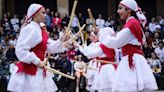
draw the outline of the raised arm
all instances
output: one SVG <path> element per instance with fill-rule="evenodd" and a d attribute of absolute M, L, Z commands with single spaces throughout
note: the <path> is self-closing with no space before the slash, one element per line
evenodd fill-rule
<path fill-rule="evenodd" d="M 84 48 L 80 47 L 79 49 L 81 53 L 83 53 L 86 57 L 90 59 L 91 58 L 95 58 L 101 56 L 103 53 L 102 49 L 100 48 L 99 44 L 95 44 L 91 46 L 87 46 Z"/>
<path fill-rule="evenodd" d="M 62 41 L 58 40 L 56 40 L 56 41 L 49 38 L 47 44 L 47 51 L 50 53 L 57 53 L 62 52 L 64 47 L 62 43 Z"/>
<path fill-rule="evenodd" d="M 99 35 L 99 41 L 106 46 L 110 48 L 119 48 L 127 44 L 128 44 L 128 43 L 132 38 L 132 33 L 131 33 L 129 28 L 125 28 L 123 29 L 119 32 L 115 35 L 117 36 L 111 37 L 113 36 L 109 36 L 105 34 L 103 34 Z"/>

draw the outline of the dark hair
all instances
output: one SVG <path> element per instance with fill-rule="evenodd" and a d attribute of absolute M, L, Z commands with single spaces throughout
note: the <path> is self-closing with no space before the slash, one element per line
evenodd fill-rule
<path fill-rule="evenodd" d="M 131 9 L 130 8 L 131 12 L 131 16 L 133 16 L 139 21 L 138 17 L 136 16 L 136 12 Z M 141 29 L 142 27 L 143 32 L 145 32 L 145 30 L 141 23 L 140 22 Z M 129 8 L 126 8 L 127 11 Z"/>

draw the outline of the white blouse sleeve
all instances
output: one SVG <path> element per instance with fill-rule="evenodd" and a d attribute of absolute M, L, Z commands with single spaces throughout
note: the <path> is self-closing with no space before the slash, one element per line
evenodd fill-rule
<path fill-rule="evenodd" d="M 100 56 L 104 53 L 103 52 L 99 45 L 94 45 L 96 46 L 82 48 L 82 47 L 79 48 L 80 52 L 84 54 L 86 57 L 90 59 L 91 58 L 95 58 Z"/>
<path fill-rule="evenodd" d="M 61 41 L 60 40 L 56 40 L 56 41 L 49 38 L 47 44 L 47 51 L 50 53 L 57 53 L 62 52 L 64 47 Z"/>
<path fill-rule="evenodd" d="M 106 46 L 110 48 L 119 48 L 125 45 L 130 42 L 130 41 L 133 37 L 131 32 L 129 28 L 125 28 L 123 29 L 117 33 L 115 37 L 112 37 L 104 34 L 100 35 L 99 36 L 99 41 Z"/>
<path fill-rule="evenodd" d="M 38 43 L 38 38 L 36 34 L 36 31 L 35 31 L 28 27 L 25 27 L 24 29 L 23 27 L 18 38 L 16 46 L 16 55 L 20 61 L 30 64 L 32 63 L 36 65 L 38 64 L 40 60 L 32 51 L 30 53 L 30 49 L 36 46 L 39 42 Z"/>

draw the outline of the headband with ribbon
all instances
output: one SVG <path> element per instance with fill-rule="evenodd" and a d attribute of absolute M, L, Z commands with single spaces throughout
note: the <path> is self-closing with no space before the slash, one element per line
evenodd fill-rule
<path fill-rule="evenodd" d="M 138 18 L 143 27 L 145 27 L 145 26 L 147 22 L 147 20 L 141 9 L 138 5 L 136 1 L 134 0 L 123 0 L 119 3 L 130 9 L 134 11 L 135 11 L 136 15 Z"/>

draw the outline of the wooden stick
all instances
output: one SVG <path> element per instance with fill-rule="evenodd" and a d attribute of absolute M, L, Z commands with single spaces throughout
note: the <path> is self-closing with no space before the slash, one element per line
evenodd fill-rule
<path fill-rule="evenodd" d="M 78 2 L 79 1 L 75 0 L 73 6 L 71 14 L 69 23 L 68 24 L 66 31 L 68 31 L 68 29 L 70 29 L 74 16 L 76 8 Z"/>
<path fill-rule="evenodd" d="M 85 68 L 92 69 L 98 71 L 100 70 L 97 69 L 86 65 L 86 63 L 81 66 L 84 66 Z M 78 62 L 80 61 L 74 60 L 74 62 Z M 75 67 L 78 68 L 82 68 L 80 67 Z"/>
<path fill-rule="evenodd" d="M 63 45 L 67 44 L 67 43 L 72 41 L 79 35 L 81 31 L 85 28 L 86 24 L 84 24 L 77 33 L 76 35 L 66 42 L 63 43 Z"/>
<path fill-rule="evenodd" d="M 68 30 L 70 34 L 67 34 L 71 37 L 74 37 L 72 36 L 73 34 L 71 30 L 72 29 L 68 29 Z M 67 30 L 67 27 L 64 27 L 65 30 Z"/>
<path fill-rule="evenodd" d="M 113 62 L 101 60 L 94 59 L 93 61 L 104 63 L 109 64 L 114 64 L 118 65 L 120 63 L 114 62 Z"/>
<path fill-rule="evenodd" d="M 73 43 L 77 45 L 78 48 L 82 47 L 81 46 L 77 41 L 73 40 Z"/>
<path fill-rule="evenodd" d="M 80 30 L 81 26 L 78 18 L 78 27 Z"/>
<path fill-rule="evenodd" d="M 65 31 L 66 32 L 64 36 L 63 35 L 63 39 L 65 39 L 68 33 L 72 23 L 74 16 L 76 8 L 78 2 L 79 1 L 75 0 L 73 6 L 70 18 L 68 25 Z M 65 45 L 65 44 L 64 43 L 64 45 Z"/>
<path fill-rule="evenodd" d="M 76 38 L 71 41 L 78 46 L 78 48 L 82 46 L 75 40 Z M 69 34 L 72 39 L 75 35 L 73 35 L 72 31 L 69 32 L 72 34 Z M 79 30 L 81 28 L 80 26 Z M 65 27 L 65 29 L 66 29 L 66 28 Z M 69 28 L 69 30 L 70 30 L 70 29 Z"/>
<path fill-rule="evenodd" d="M 92 19 L 93 23 L 93 27 L 96 28 L 96 24 L 92 14 L 91 9 L 88 9 L 89 18 Z"/>
<path fill-rule="evenodd" d="M 46 69 L 56 74 L 58 74 L 64 77 L 74 80 L 76 78 L 74 77 L 73 77 L 64 73 L 58 71 L 49 67 L 45 66 Z"/>
<path fill-rule="evenodd" d="M 87 66 L 83 66 L 86 68 L 91 69 L 98 71 L 100 71 L 98 69 L 91 67 Z M 80 67 L 75 67 L 78 68 L 82 68 Z"/>
<path fill-rule="evenodd" d="M 74 80 L 76 78 L 69 75 L 65 74 L 61 72 L 51 68 L 46 65 L 45 68 L 46 69 L 56 74 L 58 74 L 64 77 Z M 51 56 L 51 54 L 49 52 L 47 59 L 46 60 L 46 64 Z"/>
<path fill-rule="evenodd" d="M 82 30 L 81 34 L 82 46 L 83 46 L 85 42 L 84 39 L 84 35 Z M 81 28 L 79 20 L 78 19 L 78 24 L 79 30 Z"/>
<path fill-rule="evenodd" d="M 72 40 L 72 42 L 78 46 L 78 48 L 82 46 L 75 40 L 76 38 Z M 72 31 L 68 31 L 71 33 L 68 35 L 72 38 L 76 35 L 73 35 Z M 67 42 L 63 43 L 65 45 Z M 68 43 L 69 42 L 70 42 L 69 40 Z M 66 30 L 66 27 L 65 28 Z M 70 30 L 70 29 L 69 28 L 69 30 Z"/>
<path fill-rule="evenodd" d="M 82 29 L 83 31 L 85 27 L 86 25 L 87 24 L 83 24 L 83 25 L 77 33 L 73 38 L 77 37 L 82 31 Z"/>

